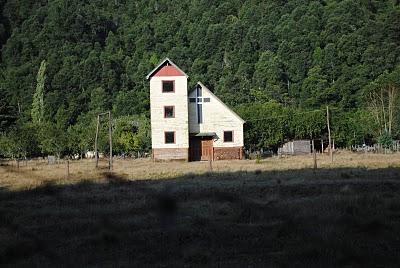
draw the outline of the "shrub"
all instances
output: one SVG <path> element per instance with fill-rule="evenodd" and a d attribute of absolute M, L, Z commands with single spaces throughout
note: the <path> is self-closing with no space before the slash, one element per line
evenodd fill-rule
<path fill-rule="evenodd" d="M 378 143 L 384 148 L 388 149 L 392 146 L 393 142 L 393 140 L 391 136 L 388 132 L 384 132 L 381 136 L 378 137 Z"/>

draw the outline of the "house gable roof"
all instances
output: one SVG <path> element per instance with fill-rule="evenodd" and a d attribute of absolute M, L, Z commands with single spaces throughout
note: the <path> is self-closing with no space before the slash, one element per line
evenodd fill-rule
<path fill-rule="evenodd" d="M 196 85 L 198 85 L 202 87 L 202 89 L 207 91 L 213 98 L 221 104 L 237 118 L 240 122 L 245 123 L 246 121 L 244 120 L 236 113 L 230 108 L 222 101 L 210 90 L 203 84 L 199 81 Z M 195 88 L 191 90 L 190 93 L 194 91 Z"/>
<path fill-rule="evenodd" d="M 173 71 L 176 71 L 187 78 L 189 77 L 186 73 L 182 71 L 179 67 L 168 58 L 166 58 L 160 62 L 146 77 L 146 79 L 148 79 L 155 75 L 162 67 L 169 63 L 175 70 Z M 166 76 L 172 76 L 167 74 Z M 177 74 L 176 74 L 177 76 L 179 75 Z M 171 71 L 170 69 L 169 72 Z"/>

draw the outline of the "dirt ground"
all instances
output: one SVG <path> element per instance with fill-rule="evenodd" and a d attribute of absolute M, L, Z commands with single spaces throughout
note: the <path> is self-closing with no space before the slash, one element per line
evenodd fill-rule
<path fill-rule="evenodd" d="M 115 160 L 113 174 L 106 171 L 107 160 L 101 160 L 101 169 L 95 170 L 93 160 L 70 161 L 70 173 L 67 177 L 66 162 L 51 166 L 38 161 L 15 163 L 4 161 L 0 167 L 0 266 L 52 267 L 57 266 L 100 267 L 153 266 L 162 267 L 203 266 L 237 267 L 294 266 L 347 266 L 351 267 L 396 266 L 400 261 L 400 155 L 373 155 L 337 153 L 333 164 L 327 156 L 318 156 L 318 170 L 313 170 L 312 156 L 264 159 L 259 163 L 253 160 L 213 162 L 211 170 L 208 162 L 186 163 L 153 163 L 147 159 L 137 160 Z"/>

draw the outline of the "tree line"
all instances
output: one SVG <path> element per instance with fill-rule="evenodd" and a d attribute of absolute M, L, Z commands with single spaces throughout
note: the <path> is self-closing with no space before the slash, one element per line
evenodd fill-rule
<path fill-rule="evenodd" d="M 400 4 L 394 0 L 333 0 L 313 1 L 309 0 L 271 1 L 249 0 L 212 1 L 208 0 L 136 1 L 117 0 L 113 1 L 44 0 L 36 1 L 0 0 L 0 155 L 9 157 L 34 156 L 49 154 L 70 155 L 93 149 L 96 114 L 111 110 L 114 118 L 114 139 L 116 153 L 131 153 L 150 150 L 149 125 L 149 86 L 144 76 L 163 58 L 168 56 L 190 75 L 189 87 L 200 80 L 246 120 L 245 146 L 256 148 L 275 148 L 287 140 L 298 138 L 320 138 L 326 135 L 325 108 L 328 104 L 332 111 L 332 132 L 337 146 L 345 147 L 355 144 L 382 142 L 386 144 L 399 137 L 400 41 Z M 107 152 L 106 135 L 100 134 L 100 149 Z"/>

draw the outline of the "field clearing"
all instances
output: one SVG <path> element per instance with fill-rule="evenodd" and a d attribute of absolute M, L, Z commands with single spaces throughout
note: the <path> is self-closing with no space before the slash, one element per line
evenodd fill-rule
<path fill-rule="evenodd" d="M 98 169 L 95 168 L 95 159 L 86 159 L 82 160 L 74 160 L 69 162 L 69 175 L 67 178 L 67 161 L 61 160 L 58 164 L 48 165 L 46 160 L 42 160 L 20 161 L 18 170 L 16 161 L 5 161 L 0 168 L 0 173 L 1 179 L 0 186 L 16 190 L 25 188 L 30 189 L 51 181 L 58 184 L 68 184 L 78 182 L 82 180 L 100 182 L 104 181 L 105 175 L 108 171 L 108 159 L 100 159 Z M 144 159 L 114 159 L 113 166 L 113 176 L 128 180 L 138 180 L 174 178 L 187 175 L 199 175 L 210 172 L 210 164 L 206 162 L 158 162 L 154 163 L 150 158 Z M 306 155 L 302 156 L 286 156 L 281 158 L 275 157 L 267 158 L 262 160 L 258 163 L 254 160 L 244 160 L 216 161 L 212 163 L 212 172 L 216 174 L 238 172 L 246 172 L 286 171 L 296 173 L 297 170 L 310 170 L 313 166 L 313 160 L 311 155 Z M 317 160 L 319 170 L 334 169 L 352 168 L 361 169 L 379 169 L 400 167 L 400 154 L 360 154 L 345 152 L 337 152 L 334 156 L 334 161 L 332 164 L 329 156 L 318 154 Z"/>
<path fill-rule="evenodd" d="M 19 169 L 7 162 L 0 166 L 0 266 L 47 267 L 63 266 L 96 267 L 147 267 L 217 266 L 222 267 L 340 266 L 359 267 L 381 266 L 392 267 L 400 262 L 400 155 L 355 154 L 342 152 L 335 155 L 335 162 L 331 164 L 328 156 L 318 156 L 318 171 L 312 171 L 312 156 L 302 156 L 266 159 L 257 164 L 255 160 L 213 162 L 212 173 L 207 162 L 185 163 L 153 163 L 148 159 L 115 161 L 113 174 L 106 171 L 107 161 L 103 158 L 100 169 L 94 170 L 94 160 L 70 161 L 70 176 L 66 178 L 66 163 L 48 165 L 44 162 L 21 162 Z"/>

